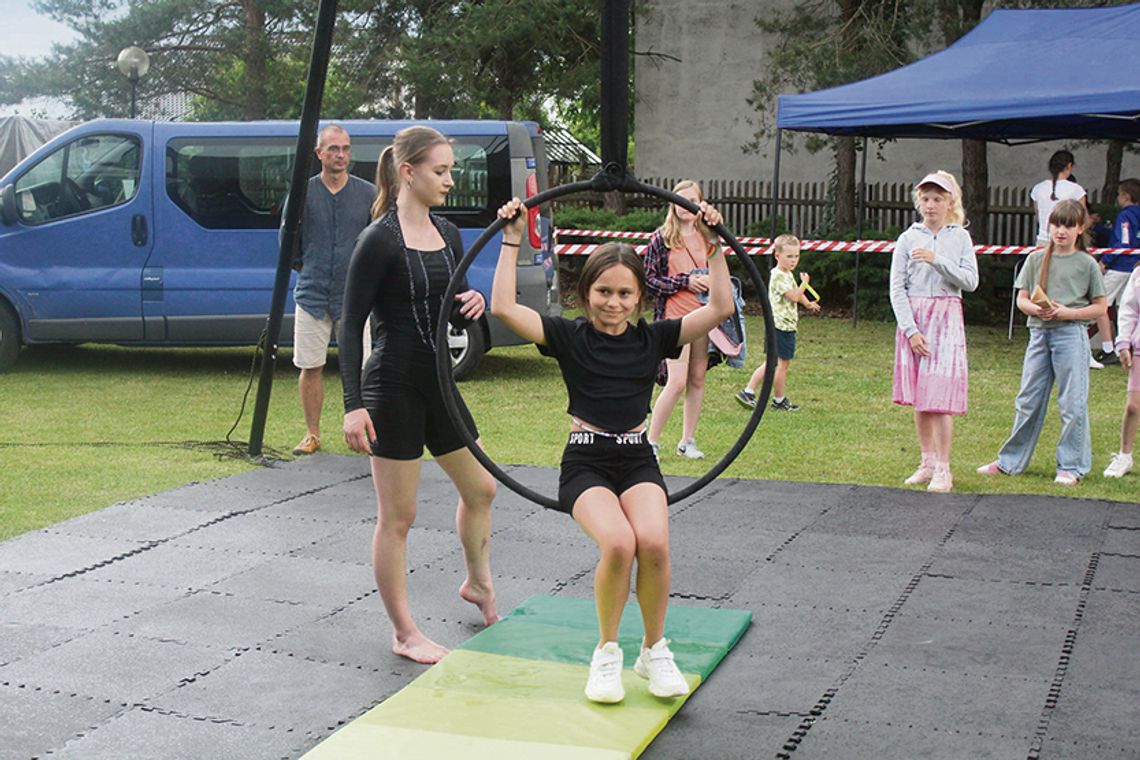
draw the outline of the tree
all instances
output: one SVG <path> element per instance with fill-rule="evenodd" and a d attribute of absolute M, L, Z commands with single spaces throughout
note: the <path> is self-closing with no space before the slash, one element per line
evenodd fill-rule
<path fill-rule="evenodd" d="M 766 139 L 774 133 L 775 97 L 785 91 L 808 91 L 840 85 L 888 71 L 909 62 L 912 55 L 908 46 L 912 21 L 904 4 L 895 0 L 805 0 L 786 10 L 772 13 L 754 21 L 761 30 L 776 37 L 780 42 L 768 53 L 769 66 L 764 77 L 755 81 L 749 103 L 757 112 L 757 128 L 754 140 L 744 150 L 755 152 Z M 856 145 L 853 137 L 826 138 L 808 137 L 807 146 L 812 152 L 830 146 L 836 155 L 835 226 L 841 230 L 855 226 L 855 183 Z"/>
<path fill-rule="evenodd" d="M 122 5 L 114 0 L 38 0 L 36 9 L 80 33 L 77 42 L 57 47 L 44 60 L 15 63 L 15 75 L 0 91 L 3 102 L 17 102 L 24 97 L 47 95 L 68 101 L 76 118 L 123 114 L 126 82 L 113 65 L 120 49 L 133 44 L 145 48 L 153 59 L 149 74 L 138 84 L 144 97 L 178 92 L 195 94 L 216 109 L 227 109 L 242 119 L 265 118 L 274 114 L 275 89 L 285 72 L 278 65 L 282 47 L 293 43 L 290 33 L 298 31 L 306 4 L 301 0 L 168 0 Z"/>
<path fill-rule="evenodd" d="M 598 20 L 596 0 L 548 0 L 539 3 L 510 0 L 341 0 L 322 114 L 329 117 L 504 118 L 543 116 L 548 98 L 574 98 L 596 84 Z M 151 71 L 139 84 L 143 99 L 171 93 L 194 94 L 194 119 L 294 118 L 299 114 L 317 6 L 309 0 L 37 0 L 37 9 L 77 31 L 80 39 L 35 62 L 0 57 L 0 104 L 46 95 L 66 101 L 77 119 L 125 113 L 126 82 L 112 65 L 120 49 L 132 44 L 145 48 L 152 57 Z"/>
<path fill-rule="evenodd" d="M 416 86 L 416 118 L 448 116 L 487 117 L 506 119 L 539 115 L 544 101 L 551 98 L 575 98 L 588 88 L 597 86 L 596 69 L 598 58 L 598 5 L 596 0 L 548 0 L 538 3 L 527 0 L 467 0 L 463 2 L 438 2 L 419 0 L 420 22 L 404 36 L 403 73 Z"/>

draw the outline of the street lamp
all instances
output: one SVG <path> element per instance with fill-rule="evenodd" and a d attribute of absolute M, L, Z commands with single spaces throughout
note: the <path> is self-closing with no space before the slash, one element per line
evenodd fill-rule
<path fill-rule="evenodd" d="M 147 74 L 149 67 L 149 56 L 144 50 L 136 46 L 131 46 L 123 49 L 119 54 L 116 63 L 118 70 L 129 79 L 131 86 L 130 118 L 134 119 L 136 115 L 136 97 L 138 81 Z"/>

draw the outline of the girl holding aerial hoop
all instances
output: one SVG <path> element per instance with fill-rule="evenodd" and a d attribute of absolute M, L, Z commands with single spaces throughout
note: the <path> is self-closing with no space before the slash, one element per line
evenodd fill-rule
<path fill-rule="evenodd" d="M 727 263 L 714 251 L 708 256 L 710 302 L 678 319 L 663 319 L 648 323 L 639 317 L 647 290 L 643 263 L 630 246 L 619 242 L 602 245 L 587 259 L 576 289 L 586 315 L 573 320 L 543 315 L 517 302 L 515 284 L 518 250 L 527 220 L 517 197 L 500 208 L 499 217 L 512 220 L 504 228 L 492 293 L 492 313 L 520 336 L 537 344 L 541 354 L 557 358 L 569 397 L 570 433 L 561 464 L 557 510 L 568 513 L 599 546 L 600 556 L 595 575 L 595 599 L 600 632 L 584 693 L 593 702 L 616 703 L 624 698 L 622 679 L 623 651 L 617 643 L 619 624 L 630 590 L 630 576 L 636 559 L 636 589 L 645 633 L 634 671 L 649 681 L 649 692 L 666 699 L 687 694 L 690 687 L 677 667 L 664 634 L 671 575 L 666 487 L 647 435 L 647 415 L 658 364 L 664 357 L 678 357 L 682 347 L 704 336 L 734 310 Z M 721 219 L 719 212 L 703 203 L 699 205 L 704 220 L 715 226 Z"/>

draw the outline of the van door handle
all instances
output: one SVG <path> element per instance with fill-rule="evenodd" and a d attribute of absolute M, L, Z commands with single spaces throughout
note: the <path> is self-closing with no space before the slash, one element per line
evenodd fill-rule
<path fill-rule="evenodd" d="M 146 217 L 140 214 L 137 214 L 132 217 L 131 226 L 131 235 L 134 245 L 138 246 L 142 246 L 146 245 L 148 238 L 148 233 Z"/>

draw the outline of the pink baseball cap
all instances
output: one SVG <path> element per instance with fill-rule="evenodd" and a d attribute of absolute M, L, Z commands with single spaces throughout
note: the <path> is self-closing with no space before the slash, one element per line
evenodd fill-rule
<path fill-rule="evenodd" d="M 956 194 L 952 184 L 943 176 L 937 173 L 930 173 L 917 183 L 914 187 L 919 188 L 925 185 L 931 184 L 936 186 L 953 196 Z"/>

